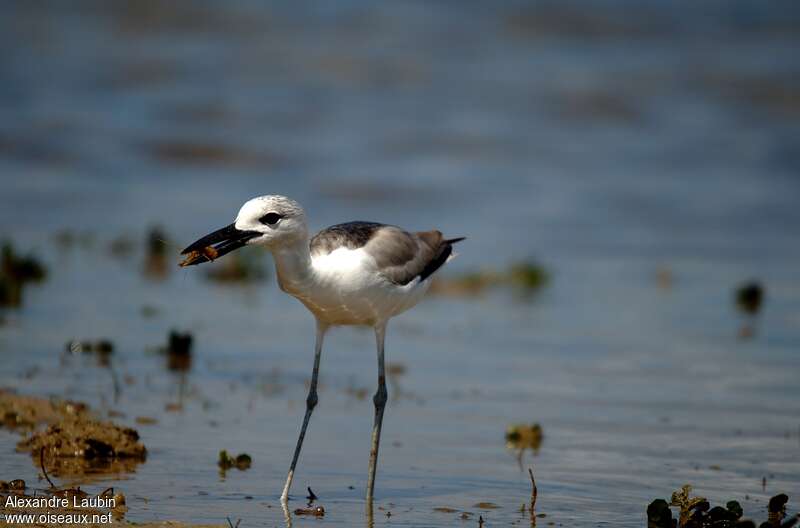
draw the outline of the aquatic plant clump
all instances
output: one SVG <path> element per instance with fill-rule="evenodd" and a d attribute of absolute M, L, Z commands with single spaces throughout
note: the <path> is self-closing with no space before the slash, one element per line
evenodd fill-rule
<path fill-rule="evenodd" d="M 0 426 L 22 431 L 33 430 L 38 424 L 52 424 L 69 417 L 83 417 L 88 416 L 89 412 L 87 405 L 83 403 L 66 400 L 61 400 L 19 395 L 7 390 L 0 390 Z"/>
<path fill-rule="evenodd" d="M 523 297 L 528 298 L 542 289 L 550 282 L 550 274 L 545 267 L 533 260 L 514 262 L 503 270 L 496 270 L 490 269 L 466 273 L 453 277 L 437 277 L 432 284 L 430 291 L 433 294 L 461 297 L 471 297 L 480 295 L 490 288 L 501 287 L 506 287 Z"/>
<path fill-rule="evenodd" d="M 249 469 L 252 464 L 252 459 L 249 455 L 244 453 L 234 456 L 229 455 L 226 450 L 221 450 L 219 454 L 218 463 L 219 468 L 223 471 L 233 468 L 243 471 Z"/>
<path fill-rule="evenodd" d="M 517 449 L 521 450 L 528 449 L 538 453 L 543 437 L 543 432 L 542 427 L 537 423 L 532 424 L 520 424 L 510 425 L 507 429 L 505 434 L 506 446 L 510 449 Z"/>
<path fill-rule="evenodd" d="M 737 307 L 745 314 L 756 315 L 761 308 L 765 295 L 763 286 L 758 281 L 751 281 L 741 285 L 736 291 L 735 298 Z"/>
<path fill-rule="evenodd" d="M 146 449 L 140 441 L 137 431 L 131 428 L 118 426 L 110 422 L 104 422 L 79 418 L 72 418 L 50 426 L 45 430 L 34 434 L 18 443 L 18 450 L 39 453 L 42 448 L 48 456 L 59 457 L 74 457 L 92 460 L 99 459 L 129 458 L 143 460 L 146 456 Z"/>
<path fill-rule="evenodd" d="M 31 256 L 19 256 L 10 243 L 5 243 L 0 252 L 0 306 L 17 307 L 22 304 L 24 288 L 28 283 L 43 281 L 46 277 L 46 269 L 38 260 Z"/>
<path fill-rule="evenodd" d="M 728 501 L 724 507 L 716 506 L 712 508 L 708 500 L 703 497 L 691 497 L 692 486 L 686 484 L 679 490 L 674 492 L 669 503 L 663 499 L 657 499 L 650 503 L 647 509 L 648 528 L 755 528 L 756 524 L 750 520 L 742 520 L 743 510 L 739 502 L 734 500 Z M 797 523 L 800 515 L 796 515 L 785 522 L 788 495 L 780 494 L 771 498 L 768 508 L 768 518 L 766 522 L 759 524 L 760 528 L 770 528 L 774 527 L 789 528 Z M 673 518 L 672 507 L 678 508 L 679 512 L 677 519 Z"/>

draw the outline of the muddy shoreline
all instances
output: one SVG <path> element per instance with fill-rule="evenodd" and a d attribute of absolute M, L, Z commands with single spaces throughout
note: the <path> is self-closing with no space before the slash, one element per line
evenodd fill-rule
<path fill-rule="evenodd" d="M 32 461 L 40 466 L 40 479 L 35 486 L 18 479 L 0 480 L 0 526 L 16 526 L 33 522 L 38 526 L 54 526 L 77 525 L 89 527 L 127 527 L 132 524 L 124 519 L 128 509 L 123 492 L 108 488 L 94 496 L 81 485 L 90 484 L 101 475 L 117 474 L 135 470 L 135 463 L 144 463 L 147 449 L 141 443 L 135 430 L 97 419 L 97 414 L 85 403 L 55 398 L 43 398 L 0 389 L 0 415 L 3 427 L 16 432 L 22 437 L 17 446 L 17 452 L 30 454 Z M 221 524 L 198 524 L 173 521 L 134 523 L 141 528 L 213 528 L 226 526 Z M 56 486 L 51 480 L 50 474 L 54 478 L 65 478 L 72 484 L 68 487 Z M 8 522 L 9 517 L 15 518 L 18 522 Z M 1 479 L 9 475 L 0 475 Z"/>

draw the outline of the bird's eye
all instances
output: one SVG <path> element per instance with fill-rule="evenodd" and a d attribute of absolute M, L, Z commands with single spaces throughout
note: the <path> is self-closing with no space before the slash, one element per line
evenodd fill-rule
<path fill-rule="evenodd" d="M 276 224 L 283 216 L 277 213 L 271 212 L 259 218 L 260 222 L 265 224 L 272 225 Z"/>

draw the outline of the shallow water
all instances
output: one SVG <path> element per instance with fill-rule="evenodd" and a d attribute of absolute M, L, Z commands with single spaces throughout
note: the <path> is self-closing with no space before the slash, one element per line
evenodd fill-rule
<path fill-rule="evenodd" d="M 522 464 L 535 466 L 542 524 L 642 526 L 647 504 L 688 482 L 714 502 L 739 499 L 747 515 L 762 518 L 768 496 L 785 491 L 795 506 L 800 488 L 800 358 L 800 275 L 797 89 L 798 12 L 791 3 L 630 5 L 613 1 L 573 8 L 508 6 L 394 4 L 379 11 L 359 1 L 313 11 L 245 2 L 226 7 L 209 3 L 82 3 L 77 7 L 18 2 L 0 22 L 0 129 L 0 234 L 40 256 L 51 272 L 46 284 L 28 287 L 22 309 L 2 312 L 0 383 L 30 394 L 67 396 L 120 412 L 139 430 L 151 456 L 135 473 L 108 480 L 128 494 L 129 520 L 242 521 L 242 526 L 284 523 L 278 499 L 301 419 L 312 356 L 313 322 L 300 304 L 282 294 L 272 280 L 242 288 L 205 281 L 203 268 L 172 269 L 161 280 L 145 275 L 142 240 L 149 225 L 163 225 L 172 251 L 231 220 L 239 204 L 253 195 L 282 192 L 306 205 L 313 228 L 359 217 L 469 237 L 443 275 L 506 264 L 534 256 L 552 271 L 552 284 L 531 300 L 500 289 L 475 299 L 431 298 L 391 323 L 386 354 L 408 370 L 390 389 L 377 486 L 376 525 L 451 526 L 460 514 L 434 512 L 441 506 L 482 515 L 489 526 L 528 523 L 518 507 L 529 498 L 530 483 L 502 438 L 509 423 L 540 422 L 546 436 L 538 454 L 526 453 Z M 351 395 L 361 389 L 371 396 L 376 378 L 373 337 L 366 331 L 341 329 L 331 332 L 323 354 L 320 396 L 295 480 L 295 498 L 310 485 L 326 508 L 325 525 L 361 525 L 372 403 Z M 169 328 L 191 330 L 197 340 L 182 413 L 164 410 L 178 398 L 180 380 L 151 349 L 164 343 Z M 767 285 L 767 297 L 754 340 L 736 339 L 742 320 L 732 301 L 734 287 L 753 276 Z M 111 373 L 88 357 L 64 355 L 68 339 L 113 339 L 113 369 L 125 382 L 116 404 Z M 15 436 L 1 429 L 0 478 L 36 481 L 38 471 L 27 456 L 14 453 Z M 251 454 L 253 468 L 221 477 L 215 463 L 219 449 Z M 122 234 L 137 241 L 135 252 L 122 258 L 109 253 L 109 243 Z M 55 243 L 55 234 L 64 229 L 89 235 L 69 249 Z M 657 270 L 668 269 L 674 279 L 669 290 L 656 284 Z M 156 417 L 157 425 L 135 425 L 136 416 Z M 500 507 L 482 512 L 474 504 L 487 501 Z M 142 306 L 156 307 L 156 316 L 143 317 Z M 295 517 L 296 526 L 319 521 Z"/>

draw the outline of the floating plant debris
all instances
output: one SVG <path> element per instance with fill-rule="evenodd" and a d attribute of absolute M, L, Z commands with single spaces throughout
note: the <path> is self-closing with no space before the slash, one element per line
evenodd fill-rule
<path fill-rule="evenodd" d="M 531 424 L 513 424 L 507 427 L 505 435 L 506 446 L 510 449 L 524 450 L 529 449 L 536 453 L 540 448 L 543 437 L 543 431 L 541 426 L 537 423 Z"/>
<path fill-rule="evenodd" d="M 691 497 L 691 485 L 684 485 L 681 489 L 673 493 L 669 503 L 663 499 L 657 499 L 651 502 L 647 509 L 648 528 L 744 528 L 751 527 L 755 528 L 756 524 L 752 521 L 742 520 L 743 510 L 739 502 L 732 500 L 727 502 L 725 507 L 719 506 L 711 507 L 710 502 L 703 497 Z M 789 497 L 783 493 L 770 498 L 768 509 L 768 520 L 760 525 L 764 528 L 779 527 L 788 528 L 796 524 L 800 515 L 796 515 L 784 523 L 783 520 L 786 516 L 786 505 Z M 679 519 L 674 519 L 671 507 L 679 508 Z"/>
<path fill-rule="evenodd" d="M 663 290 L 670 290 L 672 287 L 674 281 L 673 274 L 670 268 L 664 267 L 659 267 L 656 271 L 656 282 L 659 288 Z"/>
<path fill-rule="evenodd" d="M 22 304 L 24 288 L 29 283 L 43 281 L 46 277 L 45 266 L 32 256 L 19 256 L 10 243 L 5 243 L 0 251 L 0 306 L 17 307 Z"/>
<path fill-rule="evenodd" d="M 176 140 L 172 141 L 163 141 L 145 145 L 146 150 L 156 159 L 161 162 L 173 164 L 206 166 L 215 165 L 254 167 L 272 166 L 279 162 L 279 158 L 266 152 L 244 150 L 230 145 Z"/>
<path fill-rule="evenodd" d="M 96 358 L 98 365 L 104 367 L 109 367 L 111 364 L 111 356 L 114 350 L 114 345 L 110 340 L 104 339 L 93 341 L 82 341 L 74 340 L 68 341 L 65 348 L 68 353 L 73 354 L 93 354 Z M 117 387 L 117 382 L 115 378 L 115 387 Z"/>
<path fill-rule="evenodd" d="M 738 331 L 739 338 L 744 339 L 752 338 L 756 333 L 756 317 L 759 313 L 763 304 L 765 295 L 765 288 L 758 282 L 753 280 L 745 283 L 738 287 L 735 293 L 735 299 L 737 307 L 747 318 Z"/>
<path fill-rule="evenodd" d="M 234 456 L 229 455 L 226 450 L 220 450 L 219 456 L 217 464 L 222 471 L 225 471 L 232 468 L 235 468 L 241 471 L 249 469 L 252 464 L 252 458 L 247 454 L 241 454 Z"/>
<path fill-rule="evenodd" d="M 245 470 L 251 468 L 252 460 L 250 456 L 246 454 L 238 454 L 235 459 L 235 465 L 237 469 L 241 470 Z"/>
<path fill-rule="evenodd" d="M 743 312 L 747 314 L 754 315 L 760 311 L 764 298 L 764 288 L 758 281 L 750 281 L 743 284 L 737 288 L 735 296 L 737 307 Z"/>
<path fill-rule="evenodd" d="M 193 339 L 192 335 L 189 333 L 181 333 L 174 330 L 170 332 L 168 339 L 168 345 L 166 350 L 167 354 L 172 355 L 185 356 L 191 354 L 191 350 Z"/>
<path fill-rule="evenodd" d="M 386 371 L 388 376 L 392 377 L 393 376 L 398 377 L 403 375 L 407 372 L 407 368 L 405 364 L 396 362 L 388 362 L 386 366 Z"/>
<path fill-rule="evenodd" d="M 169 334 L 166 346 L 158 348 L 159 352 L 165 354 L 167 358 L 167 367 L 169 371 L 182 372 L 188 371 L 191 367 L 193 337 L 191 333 L 182 333 L 173 329 Z"/>
<path fill-rule="evenodd" d="M 149 318 L 157 316 L 159 312 L 158 308 L 152 305 L 143 305 L 140 309 L 141 316 L 145 318 Z"/>
<path fill-rule="evenodd" d="M 523 458 L 525 451 L 530 450 L 533 455 L 537 455 L 543 439 L 543 432 L 541 426 L 537 423 L 531 424 L 513 424 L 508 426 L 506 430 L 505 437 L 506 447 L 510 450 L 515 450 L 517 460 L 521 470 L 523 466 Z"/>
<path fill-rule="evenodd" d="M 148 257 L 159 257 L 166 256 L 166 250 L 169 243 L 168 238 L 162 228 L 158 226 L 153 226 L 147 234 L 146 245 L 147 253 Z"/>
<path fill-rule="evenodd" d="M 388 380 L 391 386 L 392 399 L 398 400 L 406 396 L 412 396 L 411 394 L 407 394 L 402 388 L 400 384 L 400 380 L 407 372 L 407 367 L 405 364 L 397 362 L 388 362 L 386 365 L 386 372 Z"/>
<path fill-rule="evenodd" d="M 797 78 L 787 73 L 769 73 L 765 72 L 755 75 L 708 69 L 694 79 L 698 89 L 733 103 L 751 107 L 765 114 L 769 113 L 774 117 L 792 119 L 800 114 L 800 91 L 798 87 Z"/>
<path fill-rule="evenodd" d="M 313 516 L 320 517 L 325 516 L 325 510 L 323 506 L 318 506 L 313 508 L 299 508 L 294 511 L 295 515 Z"/>
<path fill-rule="evenodd" d="M 461 297 L 468 297 L 480 295 L 489 287 L 498 284 L 498 281 L 495 273 L 487 271 L 472 272 L 450 277 L 439 277 L 435 276 L 429 290 L 431 294 Z"/>
<path fill-rule="evenodd" d="M 62 230 L 55 233 L 53 237 L 56 245 L 62 250 L 70 250 L 77 246 L 81 249 L 90 249 L 94 244 L 94 234 L 89 231 L 83 231 L 77 232 L 69 230 Z"/>
<path fill-rule="evenodd" d="M 114 347 L 113 343 L 106 339 L 102 339 L 93 342 L 91 341 L 86 341 L 72 340 L 68 341 L 65 347 L 66 351 L 74 354 L 81 353 L 87 354 L 94 353 L 101 355 L 109 355 L 113 353 Z"/>
<path fill-rule="evenodd" d="M 480 295 L 490 288 L 503 286 L 511 289 L 517 293 L 528 296 L 541 290 L 549 281 L 550 276 L 544 267 L 534 261 L 520 261 L 512 264 L 504 271 L 486 270 L 475 272 L 470 272 L 454 277 L 438 277 L 432 282 L 430 290 L 432 294 L 467 297 Z"/>
<path fill-rule="evenodd" d="M 507 281 L 512 285 L 526 292 L 531 292 L 539 289 L 547 283 L 548 279 L 548 274 L 542 266 L 534 262 L 520 262 L 512 264 L 507 273 Z"/>
<path fill-rule="evenodd" d="M 112 353 L 114 349 L 113 343 L 108 340 L 101 340 L 95 343 L 94 351 L 102 355 L 107 355 Z"/>
<path fill-rule="evenodd" d="M 354 398 L 358 400 L 364 400 L 368 397 L 369 393 L 369 389 L 364 387 L 358 387 L 350 385 L 344 389 L 345 394 Z"/>

